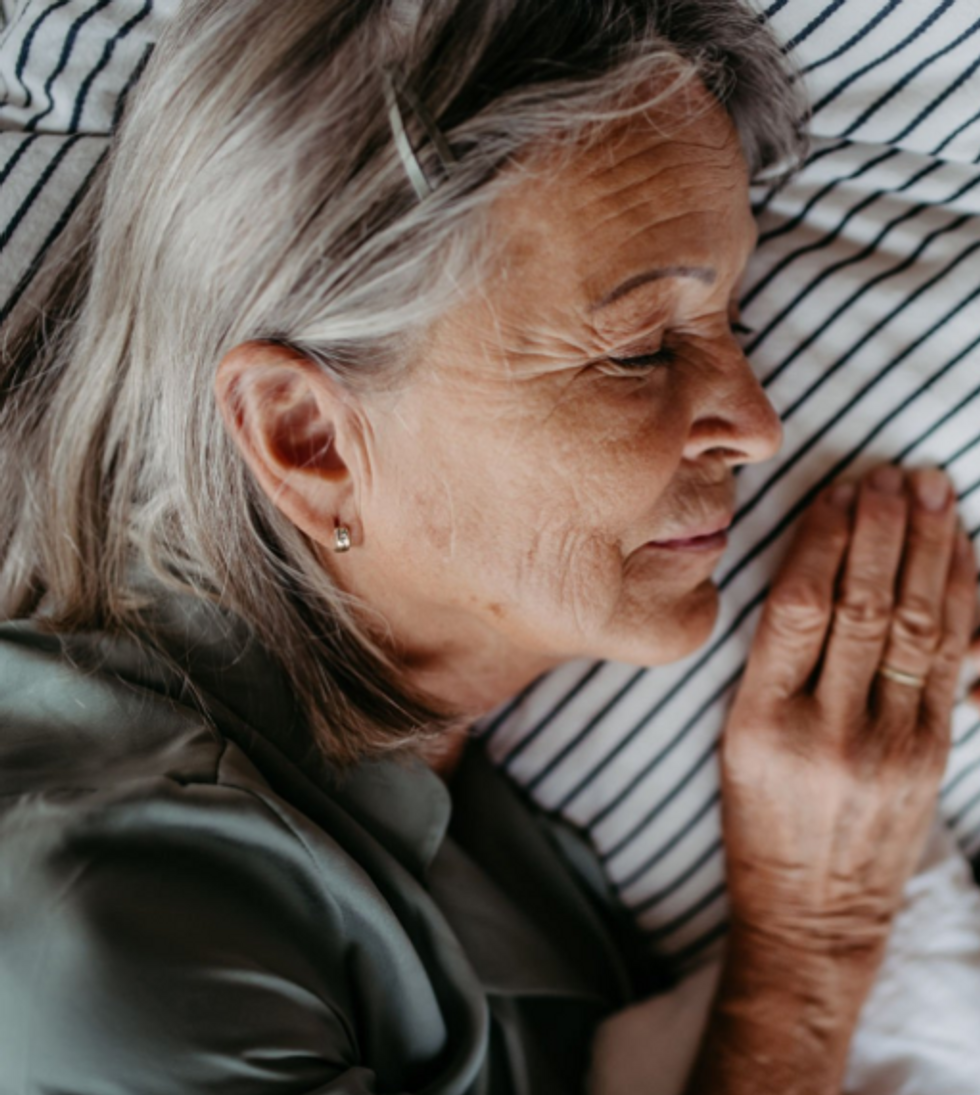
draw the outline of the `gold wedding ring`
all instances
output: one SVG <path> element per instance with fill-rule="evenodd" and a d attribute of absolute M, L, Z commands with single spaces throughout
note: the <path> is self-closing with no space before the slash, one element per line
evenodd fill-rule
<path fill-rule="evenodd" d="M 877 673 L 882 676 L 888 679 L 920 690 L 924 687 L 926 682 L 924 678 L 896 669 L 884 663 L 878 668 Z"/>

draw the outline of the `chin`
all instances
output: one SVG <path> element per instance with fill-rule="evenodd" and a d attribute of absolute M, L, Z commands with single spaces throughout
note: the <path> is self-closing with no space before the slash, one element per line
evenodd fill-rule
<path fill-rule="evenodd" d="M 689 619 L 689 625 L 684 636 L 683 649 L 678 658 L 687 657 L 706 645 L 714 630 L 719 610 L 719 599 L 717 587 L 712 581 L 706 584 L 699 603 Z"/>
<path fill-rule="evenodd" d="M 659 608 L 654 621 L 644 620 L 642 625 L 643 639 L 633 638 L 631 657 L 613 656 L 612 660 L 650 667 L 669 664 L 686 658 L 704 646 L 712 635 L 718 614 L 719 598 L 716 585 L 709 579 L 698 586 L 686 596 L 666 608 Z"/>

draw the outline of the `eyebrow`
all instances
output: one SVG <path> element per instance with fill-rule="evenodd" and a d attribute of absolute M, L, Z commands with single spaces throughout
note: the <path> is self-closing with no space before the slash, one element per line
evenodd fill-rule
<path fill-rule="evenodd" d="M 667 278 L 692 278 L 709 285 L 717 280 L 717 271 L 711 267 L 675 265 L 652 269 L 629 278 L 599 300 L 590 305 L 589 312 L 595 312 L 610 306 L 642 286 L 656 280 Z"/>

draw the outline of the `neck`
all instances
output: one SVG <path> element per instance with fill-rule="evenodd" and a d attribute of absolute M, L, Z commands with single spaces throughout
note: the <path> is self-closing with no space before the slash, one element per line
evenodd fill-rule
<path fill-rule="evenodd" d="M 406 680 L 415 688 L 436 701 L 440 707 L 459 713 L 462 719 L 472 721 L 482 717 L 521 691 L 541 675 L 561 663 L 561 659 L 530 655 L 520 651 L 506 653 L 502 650 L 460 650 L 422 651 L 416 647 L 410 652 L 401 652 L 397 659 L 406 668 Z"/>
<path fill-rule="evenodd" d="M 343 587 L 369 609 L 363 622 L 401 670 L 407 684 L 434 701 L 434 705 L 457 714 L 464 723 L 480 718 L 511 698 L 542 674 L 569 659 L 528 650 L 478 615 L 425 600 L 403 598 L 372 572 L 347 576 Z"/>

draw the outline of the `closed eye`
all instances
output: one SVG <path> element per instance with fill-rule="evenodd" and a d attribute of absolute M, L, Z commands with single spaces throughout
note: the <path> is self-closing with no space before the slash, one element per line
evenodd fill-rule
<path fill-rule="evenodd" d="M 630 371 L 643 371 L 668 366 L 677 360 L 678 355 L 676 350 L 665 346 L 656 352 L 617 358 L 611 357 L 606 360 L 621 370 Z M 756 332 L 738 320 L 731 319 L 729 323 L 730 330 L 737 335 L 750 336 Z"/>
<path fill-rule="evenodd" d="M 673 349 L 664 348 L 654 353 L 645 354 L 622 358 L 608 358 L 609 362 L 622 369 L 629 370 L 644 370 L 667 366 L 676 360 L 677 354 Z"/>

